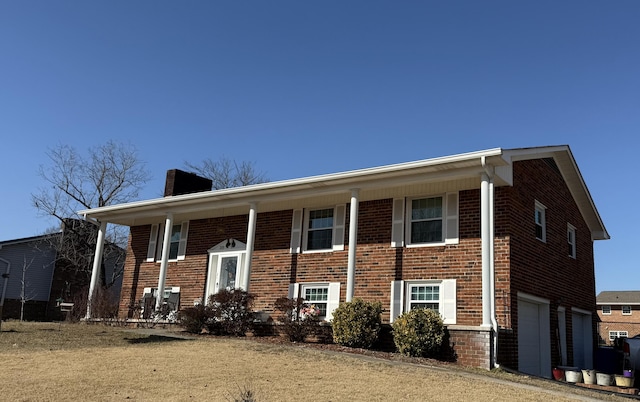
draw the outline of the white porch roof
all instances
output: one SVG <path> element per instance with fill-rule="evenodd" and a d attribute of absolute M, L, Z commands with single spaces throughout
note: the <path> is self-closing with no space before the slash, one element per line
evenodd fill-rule
<path fill-rule="evenodd" d="M 411 162 L 289 180 L 278 181 L 240 187 L 159 198 L 79 211 L 87 219 L 130 226 L 134 226 L 162 222 L 168 213 L 172 213 L 176 221 L 200 219 L 234 215 L 247 214 L 251 203 L 257 203 L 259 212 L 263 212 L 329 205 L 349 202 L 352 189 L 360 189 L 360 201 L 478 188 L 486 165 L 495 167 L 494 185 L 499 186 L 512 185 L 512 163 L 519 160 L 553 158 L 558 166 L 591 230 L 593 239 L 605 239 L 609 237 L 568 146 L 556 146 L 504 150 L 499 148 Z"/>

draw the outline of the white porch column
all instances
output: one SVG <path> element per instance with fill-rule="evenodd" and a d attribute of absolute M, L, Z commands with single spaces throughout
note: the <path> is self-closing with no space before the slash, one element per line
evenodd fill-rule
<path fill-rule="evenodd" d="M 257 203 L 251 203 L 250 205 L 248 226 L 247 235 L 246 252 L 246 256 L 244 266 L 244 272 L 242 280 L 242 286 L 243 290 L 248 292 L 249 288 L 251 269 L 252 257 L 254 249 L 255 237 L 256 226 L 257 210 Z"/>
<path fill-rule="evenodd" d="M 490 219 L 491 221 L 490 205 L 489 176 L 484 172 L 481 177 L 481 249 L 482 271 L 482 327 L 491 328 L 492 324 L 491 315 L 492 304 L 490 267 L 491 265 L 491 253 L 490 248 L 491 242 L 491 238 Z"/>
<path fill-rule="evenodd" d="M 352 301 L 355 287 L 355 278 L 356 260 L 358 215 L 359 205 L 359 189 L 352 189 L 351 193 L 350 212 L 349 237 L 348 258 L 347 277 L 346 302 Z"/>
<path fill-rule="evenodd" d="M 159 310 L 162 304 L 165 285 L 166 279 L 166 275 L 170 250 L 170 246 L 171 236 L 173 224 L 173 214 L 168 212 L 166 219 L 164 229 L 163 241 L 161 259 L 160 270 L 158 282 L 158 293 L 156 299 L 155 310 Z"/>
<path fill-rule="evenodd" d="M 98 282 L 100 275 L 104 245 L 105 234 L 107 222 L 101 222 L 98 230 L 96 247 L 94 255 L 91 278 L 88 297 L 87 302 L 87 309 L 86 318 L 92 318 L 91 305 L 92 300 L 95 294 L 95 291 L 98 285 Z"/>

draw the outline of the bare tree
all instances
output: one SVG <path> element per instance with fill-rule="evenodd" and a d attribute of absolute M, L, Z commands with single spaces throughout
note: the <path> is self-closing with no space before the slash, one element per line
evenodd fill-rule
<path fill-rule="evenodd" d="M 187 169 L 198 175 L 212 180 L 212 185 L 213 189 L 220 189 L 244 186 L 252 184 L 264 183 L 269 181 L 266 177 L 265 173 L 257 171 L 253 162 L 244 161 L 240 162 L 235 161 L 223 156 L 217 161 L 210 158 L 203 160 L 200 164 L 196 164 L 186 161 L 184 163 Z"/>
<path fill-rule="evenodd" d="M 20 312 L 20 321 L 23 321 L 24 317 L 24 308 L 26 303 L 34 299 L 33 291 L 28 288 L 30 284 L 27 279 L 27 272 L 33 263 L 35 257 L 32 257 L 28 262 L 26 256 L 24 256 L 23 261 L 21 272 L 21 277 L 20 282 L 21 286 L 20 295 L 20 301 L 21 305 Z"/>
<path fill-rule="evenodd" d="M 81 278 L 80 282 L 86 282 L 90 277 L 92 269 L 92 261 L 97 239 L 97 226 L 92 223 L 81 221 L 75 211 L 106 206 L 135 200 L 150 177 L 146 168 L 139 158 L 136 150 L 133 146 L 111 141 L 89 149 L 86 156 L 81 155 L 76 149 L 68 145 L 59 145 L 47 151 L 48 163 L 39 167 L 39 175 L 46 183 L 38 192 L 32 194 L 32 204 L 43 215 L 55 218 L 63 235 L 51 236 L 50 244 L 58 251 L 58 259 L 64 262 L 65 269 L 71 270 Z M 104 260 L 113 260 L 114 256 L 109 253 L 123 253 L 128 237 L 128 228 L 115 225 L 108 225 L 106 237 L 108 245 L 105 249 Z M 101 279 L 103 284 L 108 286 L 113 282 L 107 283 L 103 265 Z"/>

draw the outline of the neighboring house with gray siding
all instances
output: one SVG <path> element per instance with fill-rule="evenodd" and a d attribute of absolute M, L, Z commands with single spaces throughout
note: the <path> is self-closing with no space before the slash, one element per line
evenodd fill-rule
<path fill-rule="evenodd" d="M 43 320 L 47 318 L 47 311 L 51 294 L 51 287 L 55 270 L 56 252 L 45 239 L 50 238 L 51 235 L 24 238 L 0 242 L 0 271 L 1 291 L 0 298 L 4 298 L 3 318 L 20 318 L 21 304 L 24 299 L 24 320 Z"/>
<path fill-rule="evenodd" d="M 22 319 L 31 321 L 54 320 L 63 318 L 58 305 L 58 301 L 74 302 L 78 295 L 85 296 L 89 280 L 89 272 L 76 269 L 56 251 L 57 243 L 63 241 L 63 232 L 55 233 L 0 242 L 0 302 L 3 302 L 2 319 Z M 121 285 L 121 268 L 124 261 L 124 250 L 109 243 L 110 254 L 104 256 L 105 277 L 110 286 L 110 292 L 114 298 L 114 304 L 118 301 Z"/>

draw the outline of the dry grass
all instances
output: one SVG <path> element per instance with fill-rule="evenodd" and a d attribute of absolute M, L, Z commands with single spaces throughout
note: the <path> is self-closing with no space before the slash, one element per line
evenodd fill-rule
<path fill-rule="evenodd" d="M 419 401 L 428 400 L 449 401 L 472 400 L 493 401 L 588 400 L 592 398 L 615 400 L 622 399 L 539 380 L 527 380 L 529 384 L 510 382 L 508 376 L 422 366 L 365 358 L 353 355 L 327 353 L 313 349 L 253 342 L 249 340 L 205 337 L 194 340 L 184 340 L 95 325 L 29 323 L 3 322 L 0 338 L 0 399 L 15 401 L 56 401 L 79 400 L 108 401 L 131 400 L 142 401 L 163 399 L 176 401 L 189 400 L 234 401 L 245 391 L 256 394 L 255 401 Z"/>

